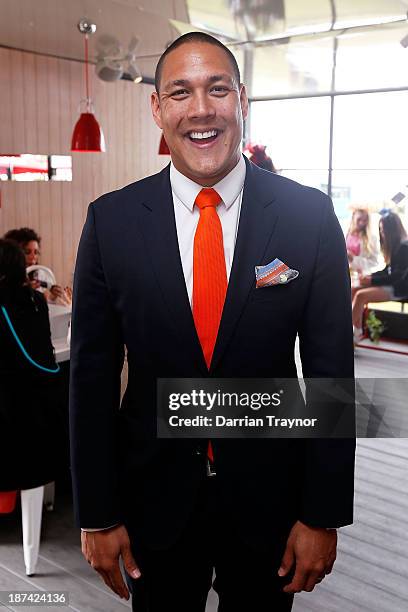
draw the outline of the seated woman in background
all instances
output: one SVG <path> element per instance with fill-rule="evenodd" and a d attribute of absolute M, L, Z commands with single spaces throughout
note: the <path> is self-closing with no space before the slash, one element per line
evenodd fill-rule
<path fill-rule="evenodd" d="M 388 212 L 381 217 L 379 224 L 380 242 L 381 249 L 386 265 L 383 270 L 366 275 L 360 277 L 360 288 L 355 291 L 352 304 L 354 337 L 356 342 L 362 337 L 362 317 L 365 304 L 372 302 L 383 302 L 408 296 L 408 245 L 407 234 L 398 215 L 392 212 Z"/>
<path fill-rule="evenodd" d="M 378 238 L 370 231 L 370 217 L 367 209 L 360 207 L 353 210 L 350 226 L 346 235 L 346 244 L 349 263 L 351 271 L 359 273 L 366 274 L 379 267 L 379 251 Z"/>
<path fill-rule="evenodd" d="M 43 295 L 31 288 L 26 275 L 26 262 L 20 247 L 12 241 L 0 240 L 0 429 L 1 433 L 0 456 L 0 492 L 35 488 L 51 481 L 68 465 L 68 430 L 61 375 L 55 360 L 51 338 L 47 304 Z"/>
<path fill-rule="evenodd" d="M 18 244 L 24 251 L 26 262 L 26 267 L 38 264 L 40 255 L 40 249 L 41 239 L 33 229 L 28 228 L 12 229 L 5 234 L 4 239 L 8 240 L 12 240 Z M 41 271 L 34 272 L 34 277 L 30 279 L 32 288 L 43 293 L 47 301 L 53 304 L 71 305 L 72 301 L 72 291 L 68 286 L 64 289 L 58 285 L 53 285 L 49 290 L 41 286 Z"/>

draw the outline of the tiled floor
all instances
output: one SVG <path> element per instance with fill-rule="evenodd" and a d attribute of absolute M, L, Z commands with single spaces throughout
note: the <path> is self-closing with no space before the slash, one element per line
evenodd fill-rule
<path fill-rule="evenodd" d="M 356 519 L 354 525 L 339 530 L 339 547 L 335 570 L 313 593 L 303 593 L 295 597 L 294 612 L 406 612 L 408 608 L 408 439 L 362 439 L 358 444 L 355 503 Z M 83 559 L 80 551 L 78 530 L 73 526 L 72 508 L 68 487 L 61 484 L 54 513 L 44 512 L 42 540 L 37 575 L 31 578 L 25 576 L 21 542 L 20 514 L 0 515 L 0 590 L 69 590 L 70 602 L 68 609 L 83 612 L 113 612 L 129 609 L 129 604 L 112 594 Z M 360 377 L 406 377 L 408 372 L 408 357 L 389 355 L 384 360 L 384 354 L 357 348 L 356 355 L 356 374 Z M 210 592 L 206 612 L 216 612 L 216 595 Z M 28 611 L 52 610 L 52 607 L 24 607 Z M 10 606 L 4 609 L 19 610 L 24 609 Z M 65 608 L 54 608 L 57 612 Z"/>

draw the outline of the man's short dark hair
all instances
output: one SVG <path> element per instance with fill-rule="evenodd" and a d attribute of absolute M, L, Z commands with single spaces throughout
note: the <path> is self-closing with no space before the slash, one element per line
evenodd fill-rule
<path fill-rule="evenodd" d="M 39 244 L 41 243 L 41 239 L 39 235 L 31 228 L 23 227 L 24 228 L 10 230 L 4 235 L 4 239 L 13 241 L 23 247 L 31 241 L 35 241 Z"/>
<path fill-rule="evenodd" d="M 176 39 L 163 53 L 160 58 L 156 67 L 155 76 L 155 88 L 157 93 L 159 93 L 160 83 L 164 62 L 167 56 L 174 50 L 184 44 L 193 43 L 205 43 L 217 46 L 225 52 L 230 62 L 233 69 L 234 75 L 239 86 L 240 82 L 240 71 L 236 60 L 233 54 L 228 47 L 212 36 L 203 32 L 190 32 L 183 35 Z"/>

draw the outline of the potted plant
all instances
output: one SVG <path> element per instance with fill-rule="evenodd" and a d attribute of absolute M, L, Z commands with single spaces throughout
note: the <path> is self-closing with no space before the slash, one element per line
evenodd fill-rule
<path fill-rule="evenodd" d="M 371 310 L 368 315 L 366 320 L 366 324 L 370 339 L 374 343 L 378 344 L 381 336 L 384 331 L 385 327 L 383 323 L 380 319 L 376 317 L 375 313 Z"/>

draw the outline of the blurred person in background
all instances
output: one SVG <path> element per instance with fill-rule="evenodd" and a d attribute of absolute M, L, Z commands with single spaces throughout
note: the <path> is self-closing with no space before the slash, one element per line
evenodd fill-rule
<path fill-rule="evenodd" d="M 266 153 L 266 146 L 262 145 L 249 145 L 248 150 L 250 154 L 249 158 L 252 163 L 263 169 L 271 172 L 276 173 L 276 169 L 270 157 Z"/>
<path fill-rule="evenodd" d="M 362 338 L 362 318 L 365 305 L 370 302 L 384 302 L 408 296 L 408 246 L 407 233 L 399 217 L 396 213 L 388 211 L 381 218 L 379 222 L 380 246 L 386 265 L 384 269 L 368 275 L 362 275 L 359 280 L 360 288 L 356 289 L 354 293 L 352 309 L 354 334 L 355 342 Z"/>
<path fill-rule="evenodd" d="M 63 466 L 68 466 L 68 443 L 66 411 L 63 407 L 63 399 L 61 391 L 61 375 L 55 360 L 50 331 L 47 302 L 41 293 L 32 289 L 26 275 L 26 262 L 22 250 L 14 241 L 0 240 L 0 429 L 1 433 L 0 456 L 0 492 L 35 488 L 55 480 Z"/>
<path fill-rule="evenodd" d="M 4 239 L 8 240 L 12 240 L 18 244 L 24 251 L 27 269 L 30 266 L 39 264 L 41 238 L 33 229 L 24 227 L 19 229 L 12 229 L 5 234 Z M 63 288 L 59 285 L 54 285 L 48 290 L 44 285 L 44 280 L 41 269 L 30 274 L 30 279 L 32 288 L 42 292 L 49 303 L 67 306 L 72 304 L 72 291 L 70 287 Z"/>
<path fill-rule="evenodd" d="M 370 216 L 367 208 L 362 207 L 354 208 L 349 228 L 346 234 L 346 241 L 347 253 L 351 272 L 367 274 L 379 267 L 380 262 L 379 259 L 380 251 L 377 237 L 375 236 L 370 227 Z"/>

